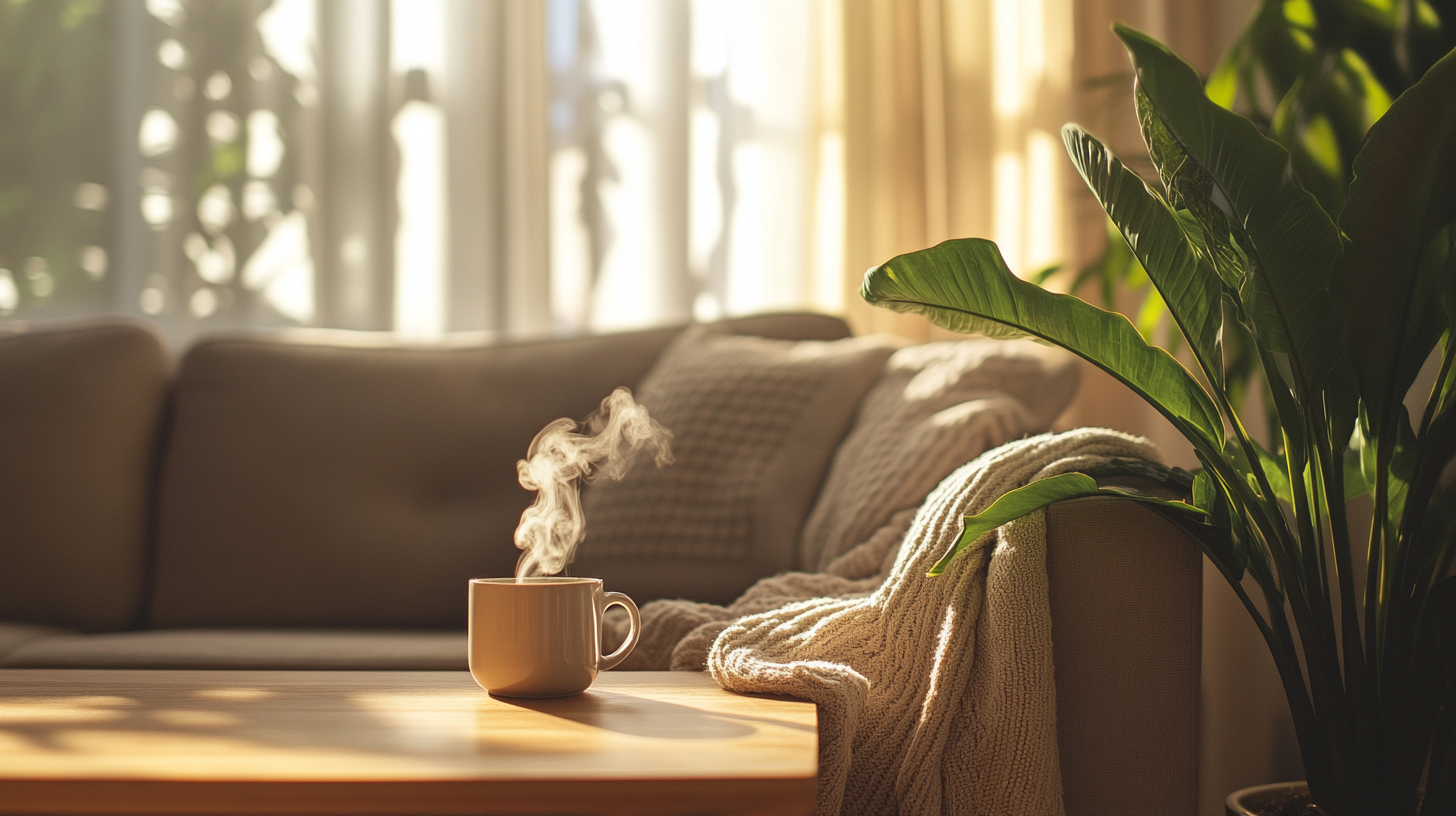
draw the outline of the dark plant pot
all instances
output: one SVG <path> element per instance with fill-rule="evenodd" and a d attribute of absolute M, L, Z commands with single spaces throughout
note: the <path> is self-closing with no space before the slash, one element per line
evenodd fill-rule
<path fill-rule="evenodd" d="M 1309 802 L 1308 786 L 1303 781 L 1267 784 L 1238 790 L 1229 795 L 1225 803 L 1226 816 L 1319 816 L 1325 812 Z"/>

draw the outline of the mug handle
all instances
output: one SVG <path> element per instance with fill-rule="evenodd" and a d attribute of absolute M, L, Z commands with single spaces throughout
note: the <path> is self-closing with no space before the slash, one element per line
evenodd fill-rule
<path fill-rule="evenodd" d="M 619 648 L 609 655 L 601 656 L 598 667 L 599 672 L 609 670 L 620 664 L 628 656 L 639 640 L 641 629 L 640 613 L 636 605 L 627 595 L 617 592 L 605 592 L 602 613 L 614 605 L 620 606 L 628 612 L 630 619 L 630 629 L 626 639 Z"/>

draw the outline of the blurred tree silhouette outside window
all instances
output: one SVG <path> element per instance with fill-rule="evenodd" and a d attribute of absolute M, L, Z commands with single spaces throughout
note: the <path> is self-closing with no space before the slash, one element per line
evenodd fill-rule
<path fill-rule="evenodd" d="M 104 0 L 71 0 L 67 2 L 6 2 L 0 5 L 0 316 L 62 301 L 81 309 L 105 305 L 110 225 L 106 215 L 113 178 L 111 81 L 112 53 L 110 6 Z"/>
<path fill-rule="evenodd" d="M 532 334 L 624 329 L 773 309 L 842 307 L 840 202 L 835 191 L 837 119 L 818 107 L 815 67 L 830 0 L 250 0 L 0 0 L 0 319 L 35 319 L 111 312 L 145 316 L 178 344 L 207 329 L 298 325 L 391 331 L 420 342 L 465 329 Z"/>
<path fill-rule="evenodd" d="M 282 236 L 307 256 L 306 228 L 300 222 L 313 197 L 299 177 L 298 114 L 317 95 L 267 53 L 257 22 L 270 6 L 268 0 L 147 1 L 144 13 L 125 19 L 135 5 L 101 0 L 11 0 L 0 5 L 0 271 L 0 315 L 47 316 L 108 311 L 140 312 L 170 323 L 269 324 L 297 320 L 285 298 L 269 297 L 281 264 L 248 266 L 271 236 Z M 141 244 L 133 249 L 143 269 L 126 282 L 115 275 L 119 245 L 128 240 Z M 129 61 L 141 83 L 126 88 Z M 141 115 L 127 117 L 128 101 Z"/>

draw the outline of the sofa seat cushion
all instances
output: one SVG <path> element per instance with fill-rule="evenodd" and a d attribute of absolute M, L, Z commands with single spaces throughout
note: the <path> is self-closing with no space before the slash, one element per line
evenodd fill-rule
<path fill-rule="evenodd" d="M 77 634 L 73 631 L 56 627 L 0 621 L 0 662 L 17 649 L 30 642 L 44 638 Z"/>
<path fill-rule="evenodd" d="M 640 603 L 669 596 L 716 603 L 729 603 L 760 578 L 794 568 L 799 534 L 834 450 L 847 431 L 863 395 L 878 378 L 895 346 L 888 338 L 864 337 L 828 342 L 796 342 L 730 335 L 702 327 L 685 332 L 662 356 L 644 380 L 638 398 L 655 419 L 672 432 L 673 464 L 657 469 L 643 456 L 621 482 L 599 479 L 589 487 L 584 498 L 585 538 L 570 574 L 603 578 L 608 589 L 625 592 Z"/>
<path fill-rule="evenodd" d="M 136 625 L 142 599 L 150 481 L 171 364 L 159 336 L 140 325 L 113 319 L 35 324 L 17 331 L 0 327 L 0 619 L 99 631 L 120 630 Z"/>
<path fill-rule="evenodd" d="M 367 670 L 467 670 L 466 633 L 458 631 L 342 630 L 187 629 L 146 631 L 77 636 L 56 636 L 33 640 L 0 659 L 0 667 L 13 668 L 202 669 Z"/>

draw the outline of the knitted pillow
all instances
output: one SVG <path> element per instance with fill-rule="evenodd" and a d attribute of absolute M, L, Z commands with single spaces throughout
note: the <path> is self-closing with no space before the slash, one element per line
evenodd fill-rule
<path fill-rule="evenodd" d="M 972 339 L 913 345 L 893 353 L 879 382 L 866 395 L 854 425 L 835 455 L 821 493 L 803 530 L 799 568 L 818 571 L 892 521 L 906 527 L 929 492 L 957 467 L 1012 439 L 1047 430 L 1075 394 L 1080 374 L 1071 355 L 1028 341 Z"/>
<path fill-rule="evenodd" d="M 758 579 L 793 567 L 799 535 L 836 445 L 846 433 L 862 396 L 878 378 L 893 349 L 886 340 L 874 338 L 795 342 L 726 334 L 702 327 L 689 329 L 663 353 L 640 387 L 638 399 L 671 433 L 675 463 L 660 469 L 640 460 L 621 483 L 602 479 L 588 488 L 583 499 L 587 534 L 570 574 L 604 578 L 607 588 L 628 593 L 640 604 L 658 597 L 681 597 L 716 603 L 728 603 Z"/>

